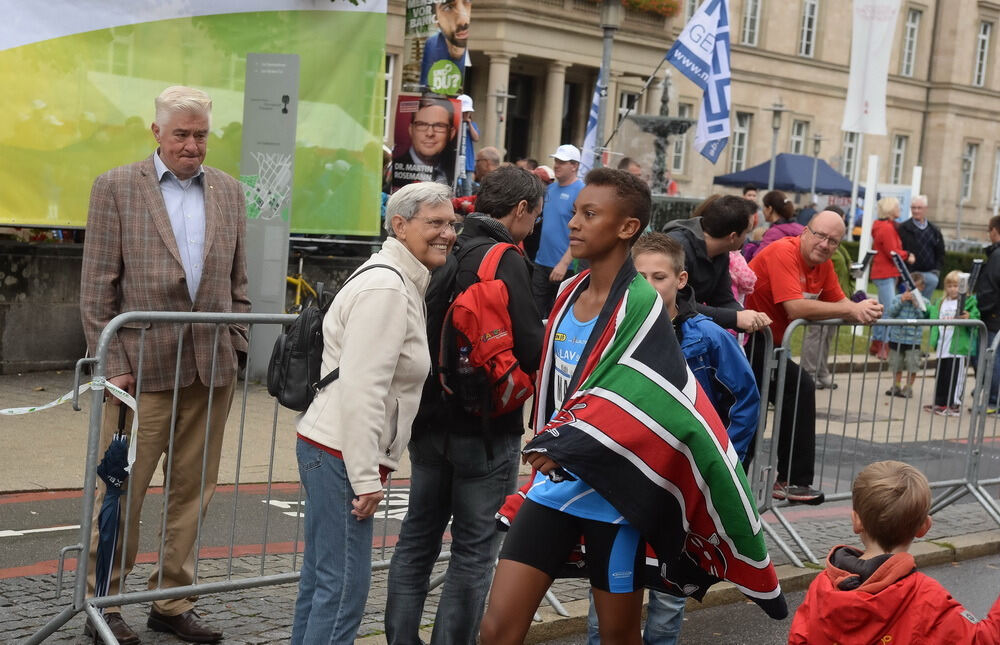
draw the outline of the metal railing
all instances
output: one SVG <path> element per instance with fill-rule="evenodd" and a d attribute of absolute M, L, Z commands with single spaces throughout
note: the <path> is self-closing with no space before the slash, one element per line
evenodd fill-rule
<path fill-rule="evenodd" d="M 796 530 L 794 521 L 784 512 L 790 503 L 773 500 L 770 489 L 781 463 L 786 477 L 793 473 L 813 473 L 813 485 L 824 492 L 827 503 L 850 499 L 852 482 L 859 471 L 871 462 L 886 459 L 904 460 L 923 470 L 936 494 L 931 510 L 933 514 L 969 494 L 1000 524 L 1000 509 L 982 486 L 1000 481 L 979 479 L 986 406 L 989 368 L 995 358 L 996 342 L 987 350 L 985 324 L 978 320 L 906 320 L 886 319 L 862 328 L 839 320 L 809 322 L 797 319 L 788 326 L 781 346 L 774 349 L 772 386 L 775 390 L 772 422 L 758 432 L 767 463 L 760 466 L 770 476 L 755 478 L 760 512 L 771 512 L 807 560 L 819 563 L 805 538 Z M 901 353 L 902 387 L 896 387 L 895 377 L 884 361 L 869 354 L 870 333 L 879 328 L 919 330 L 919 358 L 912 387 L 908 388 L 910 371 Z M 798 330 L 827 329 L 833 343 L 829 365 L 832 376 L 817 389 L 818 370 L 810 374 L 795 362 L 802 352 L 816 349 L 811 344 L 800 344 Z M 968 337 L 969 347 L 962 357 L 928 346 L 925 331 L 936 327 L 941 338 Z M 782 460 L 781 428 L 787 433 L 788 453 Z M 975 370 L 970 393 L 968 368 Z M 800 352 L 793 356 L 793 349 L 801 347 Z M 808 449 L 815 436 L 814 450 Z"/>
<path fill-rule="evenodd" d="M 162 589 L 162 567 L 154 590 L 126 590 L 123 576 L 103 597 L 88 596 L 91 545 L 98 491 L 97 467 L 109 437 L 102 435 L 106 405 L 104 401 L 108 352 L 119 331 L 128 327 L 139 335 L 139 356 L 136 368 L 136 408 L 143 409 L 143 365 L 148 324 L 177 326 L 170 435 L 166 450 L 158 561 L 162 563 L 168 504 L 170 500 L 175 428 L 177 421 L 181 358 L 185 351 L 185 331 L 198 324 L 213 330 L 215 347 L 209 378 L 208 418 L 213 405 L 221 404 L 213 400 L 218 364 L 219 338 L 228 339 L 230 324 L 248 325 L 250 337 L 259 325 L 285 325 L 295 320 L 295 315 L 164 312 L 128 312 L 113 319 L 102 332 L 94 357 L 79 360 L 75 377 L 78 389 L 84 366 L 92 366 L 93 382 L 78 542 L 60 550 L 57 585 L 61 596 L 64 560 L 70 553 L 78 553 L 73 590 L 69 604 L 25 642 L 29 644 L 42 642 L 80 612 L 86 613 L 95 629 L 108 644 L 116 642 L 100 610 L 109 607 L 293 583 L 298 581 L 302 543 L 302 486 L 298 487 L 291 557 L 278 559 L 267 551 L 273 529 L 270 512 L 258 523 L 241 522 L 242 485 L 260 475 L 242 476 L 247 442 L 249 383 L 243 379 L 239 404 L 239 428 L 236 442 L 232 500 L 228 526 L 223 512 L 198 514 L 194 551 L 193 584 Z M 267 509 L 275 499 L 275 469 L 279 432 L 288 433 L 287 422 L 279 419 L 282 410 L 275 400 L 268 431 L 258 427 L 254 436 L 260 442 L 267 441 L 266 478 L 262 501 Z M 390 476 L 385 502 L 377 517 L 381 517 L 381 539 L 377 539 L 372 554 L 373 572 L 389 568 L 388 539 L 390 512 L 398 510 Z M 225 547 L 212 549 L 214 561 L 224 557 L 226 565 L 213 567 L 216 574 L 203 578 L 200 571 L 202 544 L 208 528 L 228 537 Z M 247 553 L 237 553 L 237 544 L 249 537 L 261 548 L 250 554 L 260 560 L 250 571 L 245 563 L 236 568 L 233 563 Z M 133 487 L 128 486 L 122 497 L 124 520 L 120 544 L 128 545 L 131 520 Z M 202 450 L 199 498 L 203 504 L 207 486 L 215 483 L 206 479 L 206 473 L 215 466 L 208 463 L 208 451 Z M 126 568 L 126 549 L 121 547 L 116 555 L 118 572 Z M 449 560 L 450 552 L 445 548 L 438 557 L 437 562 Z M 205 446 L 214 430 L 206 420 Z M 565 612 L 553 595 L 549 600 L 558 611 Z M 440 576 L 431 583 L 432 588 L 443 581 Z M 294 471 L 294 482 L 298 483 L 298 472 Z M 234 379 L 234 390 L 240 381 Z"/>

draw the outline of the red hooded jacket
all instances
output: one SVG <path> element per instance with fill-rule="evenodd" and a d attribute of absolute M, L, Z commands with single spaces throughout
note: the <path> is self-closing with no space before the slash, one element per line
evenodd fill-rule
<path fill-rule="evenodd" d="M 899 273 L 891 259 L 890 252 L 894 251 L 905 261 L 909 254 L 904 250 L 894 221 L 889 219 L 879 219 L 872 223 L 872 247 L 877 253 L 872 263 L 870 275 L 873 280 L 877 279 L 899 277 Z"/>
<path fill-rule="evenodd" d="M 861 551 L 847 546 L 837 546 L 829 554 L 826 570 L 813 581 L 802 604 L 794 617 L 788 640 L 789 644 L 830 645 L 870 645 L 965 644 L 976 645 L 1000 643 L 1000 599 L 995 601 L 987 617 L 979 622 L 954 599 L 939 582 L 915 570 L 915 561 L 909 552 L 860 561 Z"/>

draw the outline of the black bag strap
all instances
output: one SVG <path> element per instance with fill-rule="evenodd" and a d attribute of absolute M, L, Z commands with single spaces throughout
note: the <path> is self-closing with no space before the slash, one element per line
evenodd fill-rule
<path fill-rule="evenodd" d="M 405 286 L 405 280 L 399 271 L 395 268 L 386 264 L 371 264 L 360 268 L 351 275 L 344 283 L 341 287 L 341 289 L 356 277 L 368 270 L 378 268 L 385 268 L 390 270 L 398 276 Z M 340 372 L 339 366 L 311 386 L 315 394 L 324 388 L 339 378 Z M 324 313 L 332 303 L 332 298 L 323 309 Z"/>

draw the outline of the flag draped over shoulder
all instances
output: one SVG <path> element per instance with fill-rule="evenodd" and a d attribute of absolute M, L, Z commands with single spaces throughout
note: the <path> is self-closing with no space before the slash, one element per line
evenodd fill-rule
<path fill-rule="evenodd" d="M 592 168 L 594 164 L 594 154 L 595 148 L 599 145 L 597 139 L 597 125 L 599 110 L 599 103 L 600 97 L 599 92 L 600 88 L 598 84 L 595 88 L 585 133 L 585 137 L 581 154 L 581 158 L 579 172 L 579 176 L 584 177 Z"/>
<path fill-rule="evenodd" d="M 695 138 L 695 147 L 714 164 L 726 145 L 730 132 L 730 33 L 728 0 L 705 0 L 689 20 L 666 56 L 667 60 L 704 92 Z"/>
<path fill-rule="evenodd" d="M 549 421 L 536 422 L 537 435 L 527 446 L 524 452 L 542 452 L 595 489 L 640 532 L 655 554 L 651 561 L 656 572 L 645 580 L 648 586 L 700 599 L 711 585 L 723 579 L 731 582 L 775 619 L 787 616 L 787 607 L 765 545 L 761 522 L 744 474 L 719 417 L 686 364 L 661 299 L 628 261 L 618 276 L 578 364 L 561 409 L 553 417 L 551 353 L 557 324 L 589 281 L 586 271 L 563 287 L 550 318 L 536 396 L 535 418 Z"/>

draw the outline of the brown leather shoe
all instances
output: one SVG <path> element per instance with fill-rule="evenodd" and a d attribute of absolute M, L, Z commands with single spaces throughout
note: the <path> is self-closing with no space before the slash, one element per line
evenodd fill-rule
<path fill-rule="evenodd" d="M 147 623 L 148 627 L 154 631 L 170 633 L 185 641 L 199 643 L 214 643 L 222 639 L 223 635 L 221 631 L 213 629 L 203 623 L 193 609 L 174 616 L 168 616 L 151 609 Z"/>
<path fill-rule="evenodd" d="M 118 612 L 105 614 L 105 619 L 112 633 L 118 641 L 120 645 L 139 645 L 140 639 L 136 633 L 131 629 Z M 88 620 L 85 626 L 84 632 L 87 637 L 93 641 L 98 641 L 103 643 L 90 621 Z"/>

